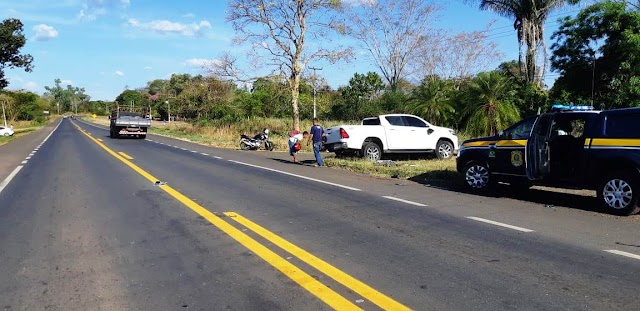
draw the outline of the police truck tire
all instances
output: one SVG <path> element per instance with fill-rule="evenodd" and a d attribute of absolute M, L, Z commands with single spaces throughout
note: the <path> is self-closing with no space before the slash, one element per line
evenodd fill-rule
<path fill-rule="evenodd" d="M 600 204 L 604 209 L 608 213 L 621 216 L 627 216 L 637 213 L 640 209 L 638 205 L 638 198 L 640 195 L 640 185 L 638 181 L 640 177 L 637 173 L 631 173 L 621 170 L 612 173 L 602 180 L 597 189 L 597 193 Z"/>
<path fill-rule="evenodd" d="M 490 170 L 487 164 L 483 162 L 477 161 L 472 161 L 465 165 L 463 171 L 463 181 L 466 186 L 470 189 L 475 192 L 481 192 L 491 190 L 496 184 L 494 179 L 491 175 Z"/>

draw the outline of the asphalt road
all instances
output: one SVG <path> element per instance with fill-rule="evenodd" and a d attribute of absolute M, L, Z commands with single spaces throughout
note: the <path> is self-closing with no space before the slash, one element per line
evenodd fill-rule
<path fill-rule="evenodd" d="M 454 310 L 640 310 L 640 260 L 632 256 L 640 253 L 640 231 L 638 217 L 614 217 L 588 211 L 586 198 L 569 195 L 548 195 L 535 190 L 524 195 L 524 199 L 507 194 L 502 197 L 484 197 L 407 182 L 374 178 L 330 169 L 288 164 L 286 154 L 215 149 L 151 135 L 145 140 L 108 138 L 108 131 L 67 118 L 41 146 L 37 147 L 53 128 L 30 135 L 22 144 L 11 143 L 0 148 L 1 158 L 22 167 L 0 193 L 0 308 L 7 310 L 279 310 L 377 309 Z M 14 155 L 37 149 L 27 161 Z M 12 171 L 3 170 L 0 181 Z M 553 204 L 543 204 L 545 194 Z"/>

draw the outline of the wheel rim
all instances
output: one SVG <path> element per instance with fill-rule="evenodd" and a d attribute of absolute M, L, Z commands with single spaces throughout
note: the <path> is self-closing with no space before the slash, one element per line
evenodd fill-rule
<path fill-rule="evenodd" d="M 443 158 L 447 158 L 451 157 L 452 152 L 452 148 L 451 145 L 444 143 L 446 144 L 441 144 L 438 149 L 438 152 L 442 159 Z"/>
<path fill-rule="evenodd" d="M 476 189 L 480 189 L 486 187 L 489 181 L 489 172 L 487 168 L 483 166 L 479 165 L 473 165 L 467 169 L 465 176 L 466 176 L 466 180 L 469 186 Z"/>
<path fill-rule="evenodd" d="M 378 148 L 371 146 L 367 148 L 365 152 L 368 159 L 373 160 L 378 160 L 380 157 L 380 152 Z"/>
<path fill-rule="evenodd" d="M 633 192 L 630 184 L 623 180 L 619 179 L 612 179 L 607 182 L 604 187 L 603 192 L 603 197 L 606 204 L 610 207 L 616 209 L 623 209 L 627 207 L 631 204 L 633 196 Z"/>

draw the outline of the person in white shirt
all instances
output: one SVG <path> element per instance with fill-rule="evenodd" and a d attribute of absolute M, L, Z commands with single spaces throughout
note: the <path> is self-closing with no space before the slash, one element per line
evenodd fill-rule
<path fill-rule="evenodd" d="M 293 162 L 295 163 L 299 163 L 297 159 L 297 154 L 301 147 L 301 142 L 303 139 L 307 139 L 308 135 L 309 135 L 307 131 L 306 131 L 302 133 L 292 131 L 292 137 L 291 135 L 288 142 L 289 148 L 289 152 L 290 154 L 293 158 Z"/>

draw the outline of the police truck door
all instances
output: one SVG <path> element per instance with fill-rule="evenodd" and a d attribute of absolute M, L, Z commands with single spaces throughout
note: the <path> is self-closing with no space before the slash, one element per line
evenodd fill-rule
<path fill-rule="evenodd" d="M 541 179 L 548 175 L 550 171 L 550 159 L 549 136 L 550 129 L 553 117 L 553 114 L 543 114 L 536 121 L 530 136 L 527 142 L 525 153 L 526 171 L 527 175 L 530 180 L 534 180 Z"/>

